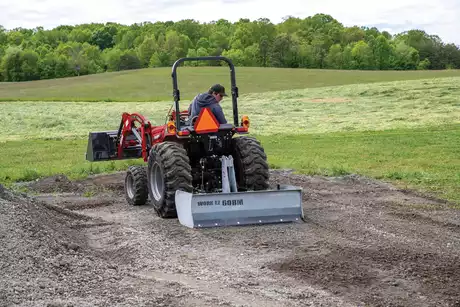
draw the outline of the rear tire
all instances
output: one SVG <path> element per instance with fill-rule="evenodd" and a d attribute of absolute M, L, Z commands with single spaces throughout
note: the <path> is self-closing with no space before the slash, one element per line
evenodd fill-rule
<path fill-rule="evenodd" d="M 128 203 L 133 206 L 145 205 L 147 203 L 148 197 L 147 177 L 146 168 L 142 166 L 130 166 L 126 173 L 124 187 L 125 197 Z"/>
<path fill-rule="evenodd" d="M 176 190 L 180 190 L 192 193 L 193 191 L 190 162 L 185 149 L 181 146 L 173 142 L 156 143 L 151 149 L 148 160 L 148 168 L 147 172 L 149 196 L 158 215 L 163 218 L 177 218 L 175 202 L 175 194 Z"/>
<path fill-rule="evenodd" d="M 235 171 L 235 174 L 239 191 L 258 190 L 265 190 L 269 188 L 269 168 L 266 155 L 263 148 L 258 140 L 254 138 L 245 136 L 233 138 L 233 155 Z"/>

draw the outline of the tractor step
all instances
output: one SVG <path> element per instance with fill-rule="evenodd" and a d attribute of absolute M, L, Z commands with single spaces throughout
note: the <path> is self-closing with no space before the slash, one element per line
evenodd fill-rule
<path fill-rule="evenodd" d="M 212 193 L 194 194 L 178 190 L 175 196 L 176 209 L 179 221 L 182 225 L 192 228 L 201 228 L 264 224 L 299 222 L 303 221 L 302 194 L 302 188 L 288 185 L 281 185 L 275 190 L 253 191 L 242 192 Z"/>

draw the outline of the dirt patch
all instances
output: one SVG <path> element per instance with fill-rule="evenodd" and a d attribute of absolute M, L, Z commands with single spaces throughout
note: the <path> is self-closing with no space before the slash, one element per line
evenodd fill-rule
<path fill-rule="evenodd" d="M 328 177 L 295 175 L 289 170 L 271 171 L 271 185 L 290 184 L 303 187 L 303 205 L 306 223 L 205 229 L 197 230 L 185 228 L 175 219 L 159 219 L 151 205 L 131 207 L 126 204 L 123 193 L 124 172 L 74 181 L 61 177 L 47 178 L 30 184 L 37 191 L 45 191 L 33 197 L 0 189 L 0 244 L 7 247 L 0 250 L 0 270 L 5 273 L 0 279 L 0 299 L 12 306 L 105 306 L 109 305 L 126 306 L 303 306 L 308 305 L 331 306 L 460 306 L 460 211 L 451 209 L 446 202 L 399 190 L 389 184 L 358 176 Z"/>
<path fill-rule="evenodd" d="M 402 246 L 398 247 L 393 246 L 363 247 L 355 247 L 327 244 L 323 244 L 319 253 L 317 248 L 307 248 L 297 252 L 294 256 L 280 263 L 272 264 L 270 268 L 281 273 L 285 273 L 313 284 L 318 285 L 336 294 L 347 296 L 354 300 L 358 299 L 367 304 L 374 306 L 392 306 L 401 305 L 414 306 L 419 304 L 424 300 L 428 300 L 427 293 L 431 294 L 429 299 L 443 301 L 452 307 L 459 303 L 458 287 L 460 280 L 460 257 L 456 255 L 448 255 L 441 253 L 412 250 Z"/>
<path fill-rule="evenodd" d="M 86 187 L 91 188 L 96 191 L 106 191 L 115 192 L 120 196 L 124 191 L 124 186 L 125 172 L 117 172 L 110 175 L 99 175 L 91 176 L 86 179 L 77 182 L 82 185 Z"/>
<path fill-rule="evenodd" d="M 94 194 L 88 195 L 85 192 L 84 194 L 72 193 L 66 193 L 44 194 L 35 195 L 35 198 L 44 202 L 47 204 L 52 204 L 56 207 L 64 208 L 70 210 L 75 211 L 100 207 L 109 206 L 113 205 L 114 202 L 118 202 L 119 198 L 107 193 L 99 193 L 91 192 Z"/>
<path fill-rule="evenodd" d="M 124 176 L 125 172 L 117 172 L 108 176 L 106 175 L 94 175 L 82 180 L 69 180 L 65 175 L 56 175 L 36 180 L 32 182 L 25 183 L 20 185 L 27 187 L 32 192 L 43 194 L 50 193 L 75 193 L 79 194 L 86 193 L 102 192 L 107 191 L 123 193 Z"/>
<path fill-rule="evenodd" d="M 28 184 L 27 187 L 31 190 L 35 192 L 44 193 L 52 193 L 73 192 L 82 192 L 85 187 L 77 182 L 73 182 L 69 180 L 66 176 L 62 175 L 57 175 L 55 176 L 48 177 L 41 179 L 37 180 Z"/>

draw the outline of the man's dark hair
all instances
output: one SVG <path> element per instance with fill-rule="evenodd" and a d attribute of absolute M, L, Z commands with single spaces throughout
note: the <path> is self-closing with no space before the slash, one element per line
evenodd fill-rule
<path fill-rule="evenodd" d="M 211 87 L 208 91 L 209 94 L 211 94 L 215 92 L 222 95 L 223 96 L 227 96 L 226 92 L 225 94 L 225 89 L 222 85 L 218 84 L 216 84 L 212 86 Z"/>

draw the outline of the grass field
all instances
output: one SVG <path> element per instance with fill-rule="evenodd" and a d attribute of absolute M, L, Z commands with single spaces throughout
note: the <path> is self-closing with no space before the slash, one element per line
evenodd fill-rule
<path fill-rule="evenodd" d="M 242 95 L 239 100 L 239 113 L 249 115 L 252 122 L 251 126 L 252 132 L 259 135 L 282 134 L 296 134 L 375 130 L 432 126 L 460 121 L 460 89 L 457 85 L 460 81 L 460 77 L 426 80 L 399 81 L 383 83 L 360 84 L 330 87 Z M 87 137 L 88 131 L 113 130 L 118 128 L 122 112 L 138 112 L 145 115 L 155 125 L 165 124 L 165 115 L 174 103 L 168 102 L 106 102 L 102 103 L 84 102 L 0 102 L 1 112 L 5 114 L 3 127 L 0 131 L 0 141 L 43 138 L 54 139 Z M 231 121 L 231 100 L 227 97 L 222 104 L 227 118 Z M 183 100 L 181 105 L 185 110 L 191 101 Z"/>
<path fill-rule="evenodd" d="M 250 115 L 252 133 L 262 141 L 268 155 L 271 166 L 277 168 L 293 168 L 303 173 L 327 175 L 338 175 L 356 173 L 394 182 L 402 186 L 430 192 L 460 205 L 460 83 L 460 77 L 438 78 L 438 72 L 432 72 L 432 78 L 419 80 L 376 82 L 320 87 L 313 85 L 309 88 L 297 89 L 287 86 L 286 90 L 261 93 L 254 92 L 240 96 L 240 116 L 244 113 Z M 28 102 L 14 101 L 0 103 L 3 116 L 3 126 L 0 132 L 0 181 L 8 184 L 15 181 L 31 180 L 44 176 L 63 173 L 73 178 L 83 177 L 89 174 L 126 169 L 128 164 L 143 162 L 138 160 L 97 163 L 85 162 L 86 140 L 89 131 L 114 130 L 119 126 L 121 111 L 144 113 L 155 124 L 162 124 L 167 111 L 171 106 L 171 101 L 155 102 Z M 231 102 L 228 98 L 223 104 L 228 118 L 231 113 Z M 266 88 L 281 86 L 267 83 Z M 184 98 L 183 107 L 187 107 L 189 102 Z"/>
<path fill-rule="evenodd" d="M 47 101 L 161 101 L 172 100 L 172 81 L 170 68 L 154 68 L 131 71 L 126 71 L 60 79 L 13 83 L 0 83 L 0 101 L 22 100 Z M 417 79 L 460 76 L 460 70 L 430 71 L 347 71 L 269 68 L 236 67 L 237 84 L 241 94 L 248 93 L 265 93 L 269 91 L 273 91 L 353 84 L 361 83 L 395 81 Z M 204 91 L 211 85 L 218 82 L 224 84 L 230 92 L 229 68 L 225 67 L 179 67 L 178 72 L 178 80 L 182 98 L 190 99 L 199 92 Z"/>

